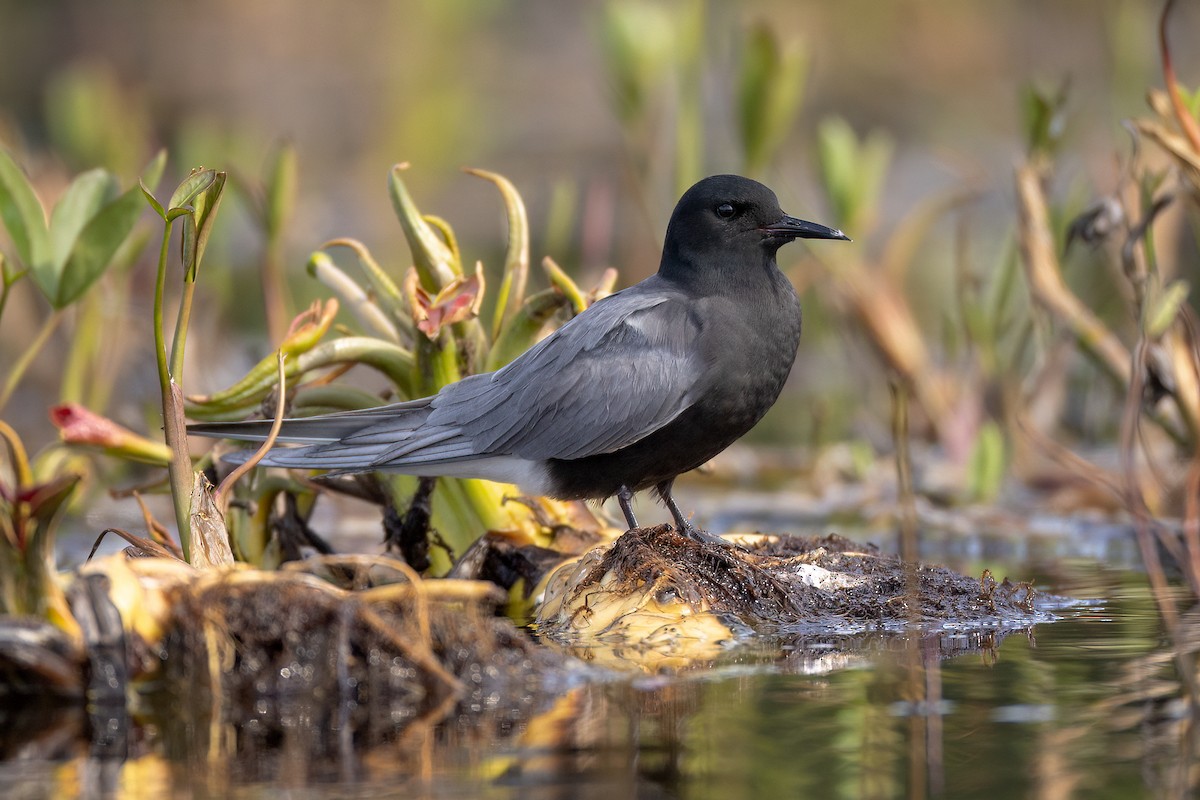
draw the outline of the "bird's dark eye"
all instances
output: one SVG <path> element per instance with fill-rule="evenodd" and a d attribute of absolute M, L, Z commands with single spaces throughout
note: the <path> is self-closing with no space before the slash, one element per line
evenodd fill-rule
<path fill-rule="evenodd" d="M 715 209 L 717 215 L 724 219 L 728 219 L 734 216 L 736 209 L 731 203 L 723 203 Z"/>

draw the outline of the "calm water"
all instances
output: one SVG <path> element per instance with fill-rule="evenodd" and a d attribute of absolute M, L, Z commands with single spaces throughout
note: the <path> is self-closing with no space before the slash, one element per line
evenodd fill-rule
<path fill-rule="evenodd" d="M 313 717 L 295 714 L 290 734 L 267 742 L 231 729 L 200 729 L 185 715 L 153 704 L 123 728 L 88 737 L 82 715 L 72 709 L 61 711 L 63 726 L 33 725 L 21 758 L 0 763 L 0 797 L 474 797 L 496 798 L 987 797 L 1183 797 L 1192 775 L 1183 704 L 1145 580 L 1128 560 L 1134 549 L 1115 533 L 1104 543 L 1071 544 L 1071 537 L 925 537 L 927 556 L 974 575 L 987 566 L 996 574 L 1032 580 L 1048 592 L 1097 601 L 1057 611 L 1060 621 L 1002 635 L 981 631 L 892 636 L 810 637 L 775 647 L 746 648 L 705 669 L 665 675 L 637 671 L 567 687 L 538 701 L 536 713 L 520 719 L 490 720 L 487 732 L 455 725 L 408 725 L 392 743 L 365 745 L 313 727 Z"/>

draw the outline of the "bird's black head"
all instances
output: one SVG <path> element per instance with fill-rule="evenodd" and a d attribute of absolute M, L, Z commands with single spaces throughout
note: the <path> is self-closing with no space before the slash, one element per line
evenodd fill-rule
<path fill-rule="evenodd" d="M 757 264 L 773 264 L 776 251 L 784 244 L 797 238 L 848 239 L 841 231 L 784 214 L 773 191 L 759 182 L 736 175 L 718 175 L 703 179 L 685 192 L 673 212 L 667 231 L 660 274 L 677 279 L 713 278 L 719 273 L 753 269 Z"/>

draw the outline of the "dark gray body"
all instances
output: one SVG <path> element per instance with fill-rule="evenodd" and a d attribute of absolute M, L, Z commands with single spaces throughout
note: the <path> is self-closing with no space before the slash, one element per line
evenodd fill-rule
<path fill-rule="evenodd" d="M 549 466 L 554 496 L 571 499 L 615 495 L 623 485 L 634 491 L 654 487 L 705 463 L 749 431 L 776 401 L 793 366 L 801 334 L 801 311 L 795 290 L 779 271 L 765 274 L 762 290 L 755 294 L 752 313 L 746 313 L 747 304 L 738 298 L 725 295 L 694 297 L 679 302 L 679 313 L 686 317 L 686 346 L 700 370 L 694 375 L 691 394 L 697 398 L 665 426 L 612 453 L 600 453 L 575 459 L 550 459 Z M 620 384 L 612 384 L 610 391 L 621 392 Z"/>
<path fill-rule="evenodd" d="M 517 483 L 527 491 L 567 499 L 621 496 L 628 519 L 628 492 L 656 486 L 671 506 L 670 483 L 677 475 L 703 464 L 753 427 L 777 399 L 794 362 L 801 333 L 801 311 L 794 289 L 775 264 L 778 247 L 796 238 L 845 238 L 841 232 L 784 215 L 770 189 L 738 176 L 716 176 L 700 182 L 684 195 L 669 222 L 659 274 L 598 302 L 500 371 L 466 378 L 428 398 L 362 411 L 285 421 L 279 440 L 309 446 L 272 449 L 263 465 L 348 471 L 391 470 L 415 475 L 478 477 Z M 192 433 L 263 440 L 270 422 L 194 425 Z"/>

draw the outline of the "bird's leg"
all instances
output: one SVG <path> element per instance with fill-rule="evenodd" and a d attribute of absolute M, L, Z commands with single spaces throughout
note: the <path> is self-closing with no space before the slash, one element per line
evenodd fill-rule
<path fill-rule="evenodd" d="M 728 542 L 721 538 L 695 527 L 683 514 L 671 495 L 672 481 L 668 480 L 658 484 L 655 488 L 658 493 L 670 510 L 675 521 L 677 531 L 687 537 L 700 542 L 729 546 Z"/>
<path fill-rule="evenodd" d="M 621 485 L 616 494 L 620 506 L 630 530 L 634 529 L 638 527 L 638 523 L 633 511 L 631 503 L 633 497 L 633 493 L 627 486 Z"/>
<path fill-rule="evenodd" d="M 672 481 L 665 481 L 655 486 L 656 490 L 669 509 L 674 519 L 678 531 L 690 536 L 694 533 L 694 529 L 689 520 L 686 519 L 681 510 L 675 502 L 671 494 Z"/>

